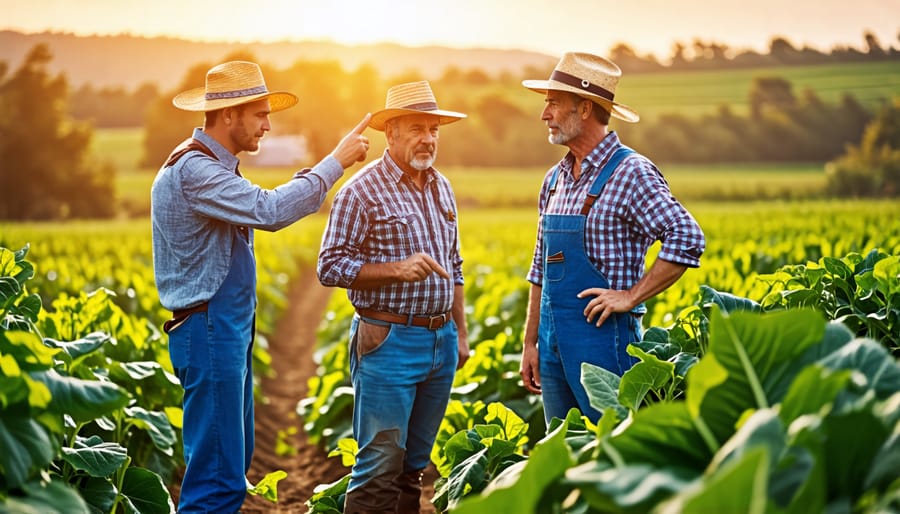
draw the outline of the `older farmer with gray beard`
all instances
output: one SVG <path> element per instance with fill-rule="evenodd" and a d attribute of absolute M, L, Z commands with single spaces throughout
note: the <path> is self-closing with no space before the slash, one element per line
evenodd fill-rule
<path fill-rule="evenodd" d="M 345 287 L 356 312 L 350 328 L 350 370 L 354 393 L 353 429 L 359 448 L 351 473 L 344 513 L 419 513 L 422 472 L 430 460 L 430 452 L 447 405 L 455 372 L 469 356 L 464 310 L 463 279 L 459 249 L 456 200 L 448 180 L 434 168 L 440 126 L 465 118 L 464 114 L 439 109 L 429 84 L 423 81 L 395 86 L 388 90 L 386 108 L 373 114 L 369 126 L 384 131 L 389 146 L 381 158 L 362 168 L 336 195 L 323 240 L 317 269 L 323 285 Z"/>
<path fill-rule="evenodd" d="M 554 417 L 564 418 L 569 409 L 577 408 L 595 423 L 602 414 L 592 407 L 581 383 L 581 363 L 588 362 L 621 376 L 636 360 L 625 352 L 628 344 L 641 339 L 641 319 L 646 310 L 643 302 L 668 288 L 678 280 L 688 267 L 697 267 L 705 246 L 704 233 L 689 212 L 673 197 L 663 176 L 651 161 L 621 143 L 616 133 L 609 130 L 610 116 L 630 123 L 640 120 L 635 111 L 613 100 L 621 72 L 616 65 L 602 57 L 584 53 L 565 53 L 548 80 L 523 80 L 523 86 L 546 96 L 541 118 L 549 129 L 549 142 L 570 148 L 566 156 L 547 173 L 540 192 L 538 237 L 528 278 L 531 284 L 520 374 L 527 390 L 542 395 L 547 423 Z M 650 270 L 644 275 L 645 255 L 655 240 L 663 244 Z"/>

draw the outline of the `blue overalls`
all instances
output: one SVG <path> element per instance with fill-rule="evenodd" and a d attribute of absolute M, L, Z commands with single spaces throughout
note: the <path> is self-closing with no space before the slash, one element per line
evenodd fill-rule
<path fill-rule="evenodd" d="M 544 271 L 543 275 L 538 339 L 540 380 L 546 420 L 548 424 L 553 417 L 564 419 L 569 409 L 575 407 L 595 423 L 602 414 L 591 406 L 581 381 L 581 363 L 587 362 L 604 368 L 620 376 L 637 361 L 625 352 L 628 344 L 640 339 L 640 318 L 629 313 L 614 313 L 599 327 L 586 321 L 584 311 L 591 297 L 578 298 L 576 294 L 589 287 L 609 288 L 609 281 L 591 262 L 586 252 L 584 238 L 587 214 L 609 178 L 623 159 L 634 151 L 622 145 L 613 153 L 592 185 L 581 214 L 544 214 L 542 223 Z M 549 185 L 552 196 L 559 173 L 558 167 Z M 645 308 L 642 304 L 632 312 L 643 314 Z"/>
<path fill-rule="evenodd" d="M 255 260 L 252 250 L 252 231 L 241 227 L 233 227 L 232 253 L 229 271 L 222 285 L 208 303 L 207 311 L 191 314 L 186 321 L 169 332 L 169 345 L 172 363 L 184 389 L 183 412 L 183 438 L 186 467 L 180 494 L 179 513 L 234 513 L 240 509 L 246 494 L 246 473 L 250 467 L 254 446 L 254 416 L 252 362 L 252 349 L 255 326 L 256 286 Z"/>

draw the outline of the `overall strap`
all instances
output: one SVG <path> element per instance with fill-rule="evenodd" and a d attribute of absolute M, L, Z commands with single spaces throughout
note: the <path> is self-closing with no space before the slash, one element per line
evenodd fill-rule
<path fill-rule="evenodd" d="M 585 200 L 584 206 L 581 211 L 581 215 L 587 215 L 603 189 L 608 180 L 619 165 L 624 159 L 635 151 L 630 148 L 623 145 L 614 151 L 612 155 L 608 158 L 603 166 L 599 175 L 591 187 Z"/>
<path fill-rule="evenodd" d="M 192 138 L 188 138 L 177 146 L 166 160 L 166 167 L 172 166 L 174 164 L 184 155 L 191 151 L 199 151 L 216 160 L 219 160 L 212 151 L 198 140 Z"/>
<path fill-rule="evenodd" d="M 554 167 L 551 178 L 549 184 L 549 195 L 553 195 L 555 193 L 556 185 L 560 171 L 561 166 L 559 164 Z"/>

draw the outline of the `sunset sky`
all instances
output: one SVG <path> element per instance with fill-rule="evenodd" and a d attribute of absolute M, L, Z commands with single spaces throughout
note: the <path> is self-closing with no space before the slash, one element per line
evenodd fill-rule
<path fill-rule="evenodd" d="M 616 42 L 625 42 L 642 54 L 650 52 L 661 58 L 670 56 L 673 42 L 691 43 L 695 38 L 727 44 L 730 48 L 766 50 L 772 36 L 784 36 L 796 46 L 809 45 L 826 51 L 837 44 L 862 48 L 864 31 L 872 31 L 884 45 L 898 46 L 897 36 L 900 31 L 900 0 L 755 0 L 623 0 L 619 2 L 604 0 L 415 0 L 216 0 L 0 0 L 0 28 L 29 32 L 56 31 L 73 32 L 80 35 L 130 33 L 135 35 L 180 37 L 191 39 L 250 42 L 257 41 L 327 39 L 347 45 L 389 41 L 411 46 L 436 45 L 459 47 L 523 48 L 555 55 L 569 49 L 605 53 Z"/>

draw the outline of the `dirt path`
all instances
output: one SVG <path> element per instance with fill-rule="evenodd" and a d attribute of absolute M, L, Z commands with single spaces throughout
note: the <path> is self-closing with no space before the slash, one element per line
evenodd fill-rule
<path fill-rule="evenodd" d="M 276 327 L 275 333 L 269 340 L 272 365 L 276 376 L 262 380 L 262 388 L 269 403 L 256 406 L 256 448 L 249 478 L 255 484 L 267 473 L 281 469 L 289 475 L 278 484 L 279 501 L 276 505 L 258 497 L 248 496 L 243 508 L 242 513 L 292 514 L 308 512 L 304 502 L 311 496 L 316 485 L 337 480 L 349 471 L 337 458 L 328 459 L 323 450 L 309 443 L 296 410 L 297 403 L 307 394 L 307 380 L 316 373 L 316 366 L 312 357 L 316 342 L 316 330 L 325 312 L 329 298 L 334 290 L 320 286 L 313 269 L 303 269 L 289 291 L 288 308 Z M 285 440 L 298 451 L 296 456 L 278 456 L 275 451 L 278 432 L 296 426 L 297 434 Z"/>
<path fill-rule="evenodd" d="M 290 289 L 287 309 L 269 341 L 272 367 L 277 375 L 263 380 L 262 388 L 269 403 L 256 406 L 255 421 L 256 446 L 252 465 L 247 477 L 255 484 L 266 474 L 281 468 L 289 475 L 278 484 L 278 503 L 274 504 L 260 497 L 248 496 L 242 510 L 243 514 L 291 514 L 307 512 L 306 502 L 317 485 L 336 481 L 350 471 L 340 463 L 340 458 L 328 458 L 323 450 L 309 443 L 296 409 L 297 403 L 308 393 L 307 380 L 316 373 L 317 367 L 313 359 L 316 342 L 316 330 L 325 313 L 330 295 L 344 293 L 320 285 L 312 268 L 302 270 Z M 296 426 L 297 434 L 285 440 L 298 451 L 296 456 L 278 456 L 275 450 L 278 432 Z M 429 499 L 433 496 L 433 482 L 437 475 L 433 467 L 428 468 L 424 481 L 424 493 L 421 506 L 421 514 L 434 514 L 434 509 Z"/>

